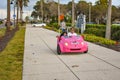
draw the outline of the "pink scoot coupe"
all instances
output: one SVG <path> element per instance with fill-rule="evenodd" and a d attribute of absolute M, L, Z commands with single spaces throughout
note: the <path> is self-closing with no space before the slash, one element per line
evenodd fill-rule
<path fill-rule="evenodd" d="M 86 41 L 84 41 L 83 37 L 79 35 L 77 36 L 68 36 L 70 37 L 66 36 L 60 36 L 62 37 L 58 36 L 57 37 L 57 52 L 59 55 L 65 53 L 87 53 L 88 51 L 88 45 Z"/>

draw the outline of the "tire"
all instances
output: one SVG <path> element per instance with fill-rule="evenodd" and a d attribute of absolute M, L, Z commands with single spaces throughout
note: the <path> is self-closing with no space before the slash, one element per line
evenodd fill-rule
<path fill-rule="evenodd" d="M 59 45 L 57 45 L 57 52 L 59 56 L 61 53 L 61 51 Z"/>
<path fill-rule="evenodd" d="M 87 50 L 83 53 L 88 53 L 88 50 Z"/>

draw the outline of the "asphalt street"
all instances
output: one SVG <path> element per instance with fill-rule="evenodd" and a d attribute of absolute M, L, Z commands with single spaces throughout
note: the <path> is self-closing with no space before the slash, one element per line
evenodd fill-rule
<path fill-rule="evenodd" d="M 0 28 L 1 28 L 5 27 L 5 24 L 0 24 Z"/>
<path fill-rule="evenodd" d="M 120 80 L 120 52 L 115 51 L 98 45 L 93 44 L 88 42 L 89 48 L 89 49 L 88 53 L 84 54 L 79 53 L 67 54 L 58 55 L 56 51 L 57 46 L 56 41 L 56 35 L 58 35 L 58 33 L 46 29 L 40 28 L 31 27 L 31 25 L 27 25 L 25 37 L 25 49 L 24 53 L 23 70 L 23 75 L 22 80 Z"/>

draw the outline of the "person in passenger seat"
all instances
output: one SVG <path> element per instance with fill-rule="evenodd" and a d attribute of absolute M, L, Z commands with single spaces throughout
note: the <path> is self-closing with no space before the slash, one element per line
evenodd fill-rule
<path fill-rule="evenodd" d="M 68 36 L 77 36 L 77 33 L 75 33 L 75 30 L 73 26 L 71 29 L 70 27 L 70 33 L 69 31 Z"/>

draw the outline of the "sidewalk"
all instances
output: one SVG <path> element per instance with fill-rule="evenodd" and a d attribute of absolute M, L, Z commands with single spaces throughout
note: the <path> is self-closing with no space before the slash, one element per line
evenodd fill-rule
<path fill-rule="evenodd" d="M 56 40 L 55 36 L 58 34 L 55 32 L 51 31 L 41 28 L 33 28 L 28 25 L 26 30 L 25 41 L 24 61 L 23 66 L 23 80 L 119 80 L 120 78 L 120 56 L 120 52 L 114 51 L 110 49 L 105 48 L 98 45 L 95 45 L 91 43 L 89 43 L 89 52 L 86 54 L 82 54 L 58 55 L 56 53 Z"/>

